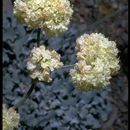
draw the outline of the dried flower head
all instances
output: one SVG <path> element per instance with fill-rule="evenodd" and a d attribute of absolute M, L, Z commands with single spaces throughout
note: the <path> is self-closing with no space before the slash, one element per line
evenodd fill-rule
<path fill-rule="evenodd" d="M 38 78 L 39 82 L 40 81 L 50 82 L 52 80 L 50 74 L 50 72 L 63 66 L 63 64 L 64 63 L 60 62 L 60 54 L 59 56 L 55 50 L 49 50 L 44 47 L 46 46 L 41 45 L 40 47 L 36 48 L 34 47 L 31 52 L 29 59 L 27 63 L 27 68 L 30 72 L 32 78 L 34 79 Z"/>
<path fill-rule="evenodd" d="M 18 19 L 20 21 L 27 24 L 30 28 L 41 28 L 44 32 L 45 30 L 46 35 L 50 36 L 54 35 L 58 35 L 58 34 L 62 33 L 68 29 L 68 26 L 70 22 L 71 16 L 72 18 L 73 11 L 68 0 L 25 0 L 27 1 L 19 0 L 15 0 L 14 5 L 14 13 L 15 15 Z"/>
<path fill-rule="evenodd" d="M 119 60 L 117 57 L 118 53 L 118 49 L 116 48 L 116 44 L 114 41 L 110 41 L 106 38 L 105 38 L 103 34 L 93 33 L 89 35 L 87 34 L 82 35 L 80 38 L 78 38 L 76 42 L 77 42 L 76 48 L 77 52 L 77 58 L 78 62 L 76 64 L 75 68 L 70 70 L 70 73 L 72 77 L 72 79 L 77 88 L 83 90 L 87 90 L 85 91 L 91 90 L 103 88 L 105 86 L 109 84 L 109 81 L 111 77 L 111 75 L 115 75 L 118 71 L 120 67 L 119 64 Z"/>
<path fill-rule="evenodd" d="M 7 109 L 7 107 L 4 103 L 3 106 L 3 130 L 13 130 L 13 129 L 18 127 L 20 117 L 18 113 L 12 108 Z"/>

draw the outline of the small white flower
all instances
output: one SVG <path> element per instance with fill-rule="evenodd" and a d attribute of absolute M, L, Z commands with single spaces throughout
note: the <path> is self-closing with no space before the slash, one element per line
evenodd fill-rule
<path fill-rule="evenodd" d="M 30 62 L 27 62 L 27 69 L 30 70 L 34 70 L 36 67 L 37 66 Z"/>

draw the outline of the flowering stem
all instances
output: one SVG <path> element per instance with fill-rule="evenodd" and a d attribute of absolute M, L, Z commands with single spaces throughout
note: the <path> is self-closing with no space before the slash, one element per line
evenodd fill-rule
<path fill-rule="evenodd" d="M 15 109 L 21 106 L 22 104 L 23 106 L 23 104 L 27 99 L 27 97 L 28 99 L 31 94 L 35 86 L 36 82 L 36 79 L 35 81 L 34 79 L 32 85 L 28 91 L 19 102 L 14 105 L 14 107 Z"/>
<path fill-rule="evenodd" d="M 28 99 L 32 92 L 34 88 L 37 81 L 37 79 L 36 79 L 34 80 L 33 81 L 33 82 L 29 90 L 28 91 L 19 102 L 14 105 L 14 109 L 18 108 L 19 107 L 24 104 L 24 102 Z M 39 29 L 38 28 L 37 35 L 37 46 L 41 45 L 40 44 L 40 34 L 41 30 Z"/>

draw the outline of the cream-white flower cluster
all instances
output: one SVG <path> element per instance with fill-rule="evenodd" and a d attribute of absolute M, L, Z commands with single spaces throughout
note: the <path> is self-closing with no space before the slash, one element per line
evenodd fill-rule
<path fill-rule="evenodd" d="M 68 29 L 68 26 L 70 22 L 73 12 L 72 8 L 71 8 L 69 0 L 15 0 L 14 5 L 14 13 L 18 20 L 22 22 L 27 24 L 30 28 L 41 28 L 44 32 L 45 30 L 45 34 L 49 36 L 57 35 L 61 33 L 62 33 Z"/>
<path fill-rule="evenodd" d="M 50 82 L 52 80 L 51 77 L 50 72 L 63 66 L 63 64 L 64 63 L 60 62 L 60 55 L 54 50 L 50 50 L 45 48 L 45 46 L 41 45 L 41 46 L 37 48 L 35 46 L 32 50 L 30 54 L 30 56 L 27 63 L 27 68 L 30 72 L 31 77 L 34 79 L 36 79 L 36 78 L 40 81 Z"/>
<path fill-rule="evenodd" d="M 3 118 L 2 120 L 3 124 L 3 130 L 14 130 L 14 128 L 18 128 L 18 126 L 20 118 L 19 114 L 12 108 L 9 108 L 9 110 L 5 104 L 3 104 L 3 116 L 2 114 Z"/>
<path fill-rule="evenodd" d="M 77 58 L 78 62 L 76 63 L 75 68 L 70 70 L 70 73 L 72 77 L 72 79 L 77 88 L 81 90 L 87 90 L 85 91 L 103 88 L 105 86 L 109 84 L 109 81 L 111 77 L 111 75 L 115 75 L 118 71 L 120 67 L 119 64 L 119 60 L 117 57 L 118 53 L 118 49 L 116 48 L 116 44 L 114 41 L 110 41 L 106 38 L 105 38 L 103 34 L 99 33 L 93 33 L 89 35 L 87 34 L 82 35 L 80 38 L 78 38 L 76 42 L 77 42 L 76 48 L 77 52 Z"/>

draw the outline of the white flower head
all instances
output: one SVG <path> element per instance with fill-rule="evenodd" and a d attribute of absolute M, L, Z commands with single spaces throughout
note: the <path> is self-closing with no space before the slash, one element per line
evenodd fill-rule
<path fill-rule="evenodd" d="M 27 64 L 27 68 L 30 72 L 31 77 L 34 79 L 36 79 L 36 78 L 40 81 L 50 82 L 52 80 L 50 74 L 50 72 L 63 66 L 63 64 L 64 63 L 60 62 L 60 56 L 57 52 L 53 50 L 49 50 L 44 47 L 46 46 L 41 45 L 41 46 L 36 48 L 36 47 L 33 48 L 30 54 Z"/>
<path fill-rule="evenodd" d="M 103 34 L 99 33 L 93 33 L 89 35 L 87 34 L 85 34 L 78 38 L 76 42 L 77 42 L 76 48 L 77 52 L 77 59 L 78 61 L 74 69 L 71 69 L 70 73 L 72 77 L 72 79 L 77 89 L 84 90 L 88 91 L 89 90 L 100 89 L 109 84 L 111 76 L 117 74 L 120 68 L 119 64 L 119 60 L 117 57 L 118 53 L 118 49 L 116 48 L 116 44 L 114 41 L 110 41 L 106 38 L 105 38 Z"/>
<path fill-rule="evenodd" d="M 46 35 L 50 36 L 57 35 L 61 33 L 62 33 L 68 29 L 68 26 L 72 17 L 73 11 L 70 5 L 70 4 L 69 0 L 24 0 L 26 1 L 20 0 L 15 0 L 14 5 L 14 13 L 15 15 L 18 19 L 20 21 L 27 24 L 30 28 L 40 28 L 44 31 Z"/>

